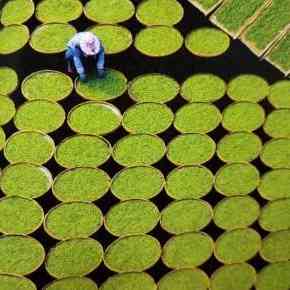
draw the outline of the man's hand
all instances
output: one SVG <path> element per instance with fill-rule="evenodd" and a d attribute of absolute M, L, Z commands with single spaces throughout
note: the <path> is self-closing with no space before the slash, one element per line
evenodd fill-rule
<path fill-rule="evenodd" d="M 102 79 L 105 78 L 105 69 L 98 69 L 97 72 L 96 76 L 98 76 L 96 77 Z"/>
<path fill-rule="evenodd" d="M 86 82 L 87 80 L 86 74 L 82 73 L 84 74 L 80 74 L 79 77 L 81 81 Z"/>

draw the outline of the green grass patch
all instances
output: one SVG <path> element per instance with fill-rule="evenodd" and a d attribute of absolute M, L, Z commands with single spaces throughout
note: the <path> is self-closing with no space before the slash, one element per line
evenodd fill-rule
<path fill-rule="evenodd" d="M 39 268 L 43 262 L 45 257 L 45 251 L 42 245 L 35 239 L 31 237 L 27 236 L 16 236 L 13 235 L 9 236 L 1 236 L 0 241 L 0 273 L 12 273 L 18 275 L 27 275 L 33 272 Z"/>
<path fill-rule="evenodd" d="M 1 82 L 0 89 L 0 95 L 9 95 L 13 93 L 16 89 L 18 85 L 18 78 L 17 74 L 13 69 L 9 67 L 1 66 L 0 69 L 0 84 Z"/>
<path fill-rule="evenodd" d="M 110 178 L 107 173 L 100 169 L 92 168 L 72 168 L 74 169 L 69 169 L 62 172 L 55 178 L 52 188 L 53 193 L 58 200 L 65 202 L 78 201 L 91 202 L 99 199 L 109 190 L 111 182 Z"/>
<path fill-rule="evenodd" d="M 44 217 L 44 213 L 42 207 L 35 201 L 31 199 L 27 199 L 20 197 L 15 196 L 0 198 L 0 231 L 5 234 L 29 234 L 37 230 L 41 226 Z"/>
<path fill-rule="evenodd" d="M 103 164 L 110 158 L 111 152 L 111 146 L 109 142 L 104 138 L 91 135 L 74 135 L 76 136 L 69 137 L 63 140 L 58 146 L 55 153 L 55 159 L 57 163 L 66 168 L 81 167 L 97 167 Z"/>
<path fill-rule="evenodd" d="M 217 128 L 221 121 L 222 117 L 221 113 L 217 107 L 211 104 L 205 103 L 192 103 L 183 106 L 177 111 L 175 115 L 174 126 L 179 132 L 184 133 L 207 133 L 212 131 Z"/>
<path fill-rule="evenodd" d="M 183 166 L 172 170 L 168 175 L 166 179 L 166 184 L 165 188 L 168 195 L 172 198 L 180 200 L 181 199 L 197 199 L 202 197 L 209 193 L 213 187 L 214 177 L 211 171 L 205 167 L 201 166 Z"/>
<path fill-rule="evenodd" d="M 289 274 L 290 270 L 290 261 L 285 261 L 287 262 L 282 262 L 272 263 L 268 265 L 267 265 L 259 272 L 255 286 L 256 290 L 273 290 L 271 289 L 280 290 L 284 290 L 290 287 L 290 278 Z"/>
<path fill-rule="evenodd" d="M 164 208 L 161 214 L 161 220 L 160 224 L 163 229 L 172 234 L 180 234 L 182 233 L 201 230 L 209 224 L 213 216 L 213 212 L 210 204 L 202 200 L 186 199 L 187 200 L 172 201 L 168 206 Z"/>
<path fill-rule="evenodd" d="M 158 25 L 163 25 L 172 26 L 180 22 L 183 17 L 184 11 L 182 5 L 178 1 L 174 0 L 148 0 L 140 3 L 137 9 L 136 16 L 137 20 L 141 23 L 147 26 Z"/>
<path fill-rule="evenodd" d="M 289 58 L 290 50 L 290 34 L 288 31 L 288 33 L 278 44 L 267 56 L 266 59 L 279 69 L 286 74 L 290 74 L 290 62 Z"/>
<path fill-rule="evenodd" d="M 170 55 L 176 52 L 182 47 L 183 43 L 183 37 L 180 32 L 176 29 L 172 27 L 164 26 L 155 26 L 142 29 L 136 36 L 134 44 L 137 50 L 143 54 L 152 57 L 162 57 Z M 155 40 L 158 39 L 158 41 Z"/>
<path fill-rule="evenodd" d="M 136 273 L 128 273 L 116 274 L 110 277 L 101 285 L 100 290 L 112 290 L 116 289 L 121 290 L 156 290 L 156 285 L 154 279 L 148 274 L 144 272 L 139 272 L 141 273 L 134 272 Z"/>
<path fill-rule="evenodd" d="M 258 55 L 260 56 L 268 47 L 275 39 L 287 26 L 289 24 L 290 14 L 289 5 L 290 7 L 290 0 L 286 0 L 282 2 L 279 0 L 272 0 L 268 8 L 263 10 L 261 14 L 251 26 L 246 30 L 242 36 L 242 39 L 245 44 Z"/>
<path fill-rule="evenodd" d="M 94 281 L 86 277 L 67 277 L 69 278 L 64 278 L 59 280 L 55 280 L 49 284 L 44 287 L 43 290 L 72 290 L 70 289 L 79 290 L 97 290 L 98 288 Z"/>
<path fill-rule="evenodd" d="M 251 289 L 256 281 L 256 272 L 254 267 L 250 265 L 245 263 L 240 264 L 226 265 L 219 268 L 212 274 L 211 279 L 211 290 L 226 290 L 231 289 L 242 290 Z"/>
<path fill-rule="evenodd" d="M 1 19 L 1 23 L 6 26 L 14 24 L 21 24 L 27 21 L 27 20 L 31 18 L 34 12 L 34 2 L 31 0 L 14 0 L 10 1 L 7 1 L 2 9 Z"/>
<path fill-rule="evenodd" d="M 282 169 L 277 169 L 269 171 L 262 176 L 260 186 L 259 184 L 258 190 L 259 194 L 265 199 L 269 200 L 273 200 L 283 198 L 290 198 L 290 171 L 289 169 L 281 168 Z"/>
<path fill-rule="evenodd" d="M 149 232 L 155 228 L 158 223 L 160 218 L 160 214 L 158 208 L 152 202 L 144 200 L 128 200 L 115 204 L 107 213 L 105 217 L 105 224 L 106 228 L 109 232 L 115 236 L 120 236 L 136 234 L 144 234 Z"/>
<path fill-rule="evenodd" d="M 117 1 L 113 0 L 91 0 L 86 3 L 84 12 L 87 18 L 92 21 L 104 24 L 114 24 L 118 23 L 123 22 L 134 16 L 135 10 L 134 4 L 129 0 L 121 0 Z"/>
<path fill-rule="evenodd" d="M 225 53 L 230 46 L 230 39 L 228 35 L 220 30 L 214 28 L 204 27 L 191 31 L 186 37 L 185 42 L 185 46 L 189 52 L 195 55 L 202 57 L 215 57 Z"/>
<path fill-rule="evenodd" d="M 278 109 L 283 108 L 290 108 L 290 81 L 288 80 L 283 80 L 275 83 L 270 87 L 270 93 L 268 97 L 268 100 L 274 108 Z"/>
<path fill-rule="evenodd" d="M 106 54 L 114 54 L 122 52 L 128 49 L 131 45 L 133 41 L 133 37 L 130 31 L 125 27 L 117 25 L 96 25 L 89 29 L 92 32 L 100 39 L 104 48 Z"/>
<path fill-rule="evenodd" d="M 0 274 L 0 283 L 3 290 L 7 290 L 18 289 L 16 288 L 23 290 L 37 290 L 36 286 L 35 285 L 32 281 L 27 278 L 21 276 L 9 274 Z"/>
<path fill-rule="evenodd" d="M 159 259 L 161 255 L 161 247 L 159 241 L 155 238 L 149 235 L 135 235 L 131 236 L 127 236 L 120 238 L 109 245 L 105 252 L 104 260 L 106 267 L 116 272 L 139 272 L 144 271 L 149 268 L 153 266 Z"/>
<path fill-rule="evenodd" d="M 47 255 L 46 260 L 45 267 L 47 272 L 53 277 L 57 278 L 57 279 L 70 277 L 73 276 L 84 276 L 90 273 L 96 269 L 101 263 L 103 258 L 103 249 L 101 244 L 97 241 L 93 239 L 89 238 L 79 238 L 77 239 L 72 239 L 60 242 L 56 244 L 54 248 L 51 248 Z"/>
<path fill-rule="evenodd" d="M 169 272 L 162 277 L 160 281 L 159 279 L 158 285 L 158 289 L 161 290 L 167 290 L 176 289 L 189 290 L 194 289 L 205 290 L 209 288 L 209 279 L 205 272 L 197 268 L 195 269 L 182 269 L 174 271 Z"/>
<path fill-rule="evenodd" d="M 72 108 L 68 115 L 67 122 L 70 128 L 75 132 L 85 134 L 100 135 L 104 135 L 112 132 L 120 126 L 122 118 L 122 115 L 118 108 L 113 105 L 109 103 L 101 102 L 95 102 L 91 101 L 89 102 L 82 103 Z"/>
<path fill-rule="evenodd" d="M 3 131 L 2 127 L 0 127 L 0 151 L 2 150 L 5 145 L 6 137 L 4 130 Z"/>
<path fill-rule="evenodd" d="M 173 164 L 180 165 L 198 165 L 206 162 L 212 158 L 215 152 L 216 144 L 212 138 L 205 134 L 183 134 L 178 136 L 171 141 L 168 146 L 167 157 Z"/>
<path fill-rule="evenodd" d="M 44 100 L 34 100 L 26 102 L 21 106 L 18 109 L 14 119 L 14 123 L 18 130 L 33 130 L 40 131 L 44 133 L 50 133 L 56 130 L 62 126 L 65 120 L 66 116 L 65 112 L 61 105 L 54 102 L 42 99 Z"/>
<path fill-rule="evenodd" d="M 286 198 L 288 199 L 283 199 L 271 201 L 267 203 L 262 210 L 259 220 L 259 223 L 261 227 L 267 231 L 271 232 L 276 231 L 285 230 L 290 228 L 290 198 Z"/>
<path fill-rule="evenodd" d="M 215 179 L 215 189 L 220 193 L 226 196 L 241 195 L 246 195 L 252 192 L 256 189 L 259 184 L 260 180 L 259 172 L 253 164 L 247 163 L 231 163 L 224 166 L 220 168 L 216 174 Z"/>
<path fill-rule="evenodd" d="M 262 142 L 258 136 L 252 133 L 248 132 L 235 132 L 227 135 L 222 138 L 219 142 L 217 146 L 217 154 L 220 159 L 225 162 L 243 162 L 241 161 L 250 162 L 258 157 L 263 145 Z"/>
<path fill-rule="evenodd" d="M 0 126 L 7 124 L 14 116 L 16 112 L 15 105 L 13 101 L 13 100 L 8 97 L 0 96 Z"/>
<path fill-rule="evenodd" d="M 250 228 L 244 228 L 242 229 L 237 229 L 230 231 L 228 231 L 220 235 L 215 244 L 215 255 L 216 259 L 225 264 L 243 263 L 252 258 L 257 254 L 261 247 L 261 238 L 259 234 L 254 230 Z"/>
<path fill-rule="evenodd" d="M 50 209 L 50 210 L 46 215 L 44 223 L 44 228 L 47 233 L 52 237 L 58 240 L 63 240 L 75 238 L 86 238 L 90 236 L 98 230 L 102 226 L 103 222 L 103 216 L 101 210 L 96 206 L 92 203 L 78 202 L 72 202 L 68 203 L 62 203 Z"/>
<path fill-rule="evenodd" d="M 190 102 L 212 102 L 216 101 L 220 99 L 225 95 L 226 89 L 226 84 L 220 77 L 210 74 L 196 74 L 191 76 L 184 81 L 182 85 L 180 95 L 186 100 Z"/>
<path fill-rule="evenodd" d="M 36 198 L 41 196 L 47 192 L 50 188 L 52 183 L 52 177 L 50 173 L 46 168 L 32 164 L 24 163 L 15 164 L 9 165 L 3 170 L 0 180 L 0 186 L 2 191 L 8 196 L 20 196 L 26 198 Z M 14 181 L 17 180 L 17 182 Z"/>
<path fill-rule="evenodd" d="M 224 30 L 229 34 L 235 38 L 239 36 L 245 27 L 255 19 L 260 13 L 261 9 L 265 7 L 265 0 L 238 0 L 240 1 L 231 0 L 224 2 L 224 3 L 210 18 L 212 22 L 220 27 Z"/>
<path fill-rule="evenodd" d="M 266 143 L 264 145 L 263 150 L 260 155 L 260 158 L 264 164 L 270 167 L 275 169 L 278 168 L 290 168 L 290 139 L 286 138 L 281 138 L 277 139 L 272 139 Z"/>
<path fill-rule="evenodd" d="M 71 25 L 67 23 L 49 23 L 47 24 L 43 24 L 37 27 L 33 32 L 30 39 L 30 46 L 36 51 L 40 53 L 49 54 L 54 54 L 63 52 L 66 48 L 68 42 L 77 32 L 75 28 Z"/>
<path fill-rule="evenodd" d="M 154 103 L 137 103 L 126 110 L 125 114 L 124 112 L 122 123 L 124 128 L 130 133 L 141 133 L 156 134 L 161 133 L 167 130 L 171 125 L 174 119 L 174 114 L 169 107 L 164 104 Z"/>
<path fill-rule="evenodd" d="M 260 251 L 260 255 L 265 261 L 269 262 L 273 262 L 288 261 L 290 258 L 290 230 L 288 229 L 289 230 L 284 230 L 270 233 L 263 239 L 262 243 L 262 247 Z"/>
<path fill-rule="evenodd" d="M 132 134 L 126 136 L 122 138 L 114 145 L 113 152 L 113 157 L 116 162 L 123 166 L 151 165 L 161 160 L 165 154 L 166 150 L 166 146 L 163 140 L 159 137 L 154 135 L 144 134 Z M 132 147 L 134 149 L 132 152 Z"/>
<path fill-rule="evenodd" d="M 262 78 L 256 75 L 249 74 L 245 74 L 237 77 L 231 80 L 228 86 L 227 94 L 232 100 L 237 101 L 259 102 L 265 98 L 269 94 L 270 88 L 267 82 Z"/>
<path fill-rule="evenodd" d="M 265 123 L 263 127 L 265 133 L 271 137 L 274 138 L 286 137 L 290 137 L 290 109 L 278 109 L 280 110 L 275 110 L 270 113 L 267 117 Z"/>
<path fill-rule="evenodd" d="M 11 163 L 26 162 L 35 164 L 40 165 L 45 163 L 51 159 L 54 153 L 55 149 L 55 145 L 53 139 L 49 136 L 43 133 L 35 131 L 18 131 L 9 137 L 6 143 L 4 150 L 4 155 L 7 160 Z"/>
<path fill-rule="evenodd" d="M 106 74 L 104 79 L 97 79 L 94 77 L 89 78 L 87 82 L 82 82 L 77 79 L 75 86 L 76 91 L 79 95 L 85 99 L 99 101 L 105 101 L 114 99 L 122 95 L 126 91 L 127 87 L 127 80 L 125 76 L 121 72 L 111 69 L 107 69 Z"/>
<path fill-rule="evenodd" d="M 12 25 L 0 28 L 0 37 L 1 41 L 0 46 L 0 55 L 6 55 L 11 54 L 21 49 L 26 45 L 29 40 L 29 30 L 26 26 L 22 25 Z"/>
<path fill-rule="evenodd" d="M 78 0 L 64 0 L 60 1 L 56 0 L 42 0 L 37 6 L 35 15 L 38 20 L 43 23 L 56 22 L 64 23 L 69 22 L 75 20 L 81 16 L 83 9 L 82 3 Z"/>
<path fill-rule="evenodd" d="M 215 206 L 214 211 L 214 223 L 220 228 L 226 230 L 230 230 L 240 228 L 244 228 L 249 226 L 253 224 L 258 218 L 260 214 L 260 207 L 258 202 L 253 198 L 249 196 L 234 196 L 232 197 L 228 197 L 223 199 Z"/>
<path fill-rule="evenodd" d="M 224 109 L 223 114 L 222 126 L 227 130 L 231 132 L 244 131 L 251 132 L 256 130 L 262 126 L 265 120 L 265 112 L 262 106 L 258 104 L 249 102 L 237 102 L 231 104 Z"/>
<path fill-rule="evenodd" d="M 63 73 L 58 71 L 48 70 L 44 70 L 33 73 L 24 79 L 21 86 L 21 90 L 24 97 L 29 100 L 38 99 L 44 99 L 54 101 L 58 101 L 62 100 L 70 95 L 73 89 L 73 84 L 71 78 Z"/>
<path fill-rule="evenodd" d="M 219 5 L 222 1 L 223 0 L 189 0 L 189 2 L 195 6 L 205 14 L 207 15 L 208 14 Z"/>
<path fill-rule="evenodd" d="M 163 263 L 169 268 L 175 269 L 190 268 L 194 268 L 202 264 L 208 260 L 212 256 L 214 244 L 212 238 L 204 232 L 191 232 L 174 236 L 169 239 L 166 243 L 163 248 L 162 259 Z"/>
<path fill-rule="evenodd" d="M 147 74 L 141 75 L 132 80 L 129 84 L 128 93 L 133 100 L 137 102 L 153 102 L 164 103 L 168 102 L 172 100 L 176 97 L 179 92 L 180 88 L 179 84 L 172 78 L 166 75 L 154 73 L 155 74 Z"/>
<path fill-rule="evenodd" d="M 118 172 L 113 178 L 111 187 L 111 191 L 115 196 L 121 200 L 134 199 L 149 199 L 159 194 L 163 188 L 165 182 L 163 174 L 157 169 L 153 167 L 147 166 L 137 166 L 133 167 L 125 168 Z"/>

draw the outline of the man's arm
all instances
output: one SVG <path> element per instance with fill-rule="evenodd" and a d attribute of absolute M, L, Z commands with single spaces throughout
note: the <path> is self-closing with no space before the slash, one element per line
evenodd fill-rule
<path fill-rule="evenodd" d="M 80 53 L 76 47 L 73 51 L 73 60 L 75 68 L 80 77 L 81 80 L 84 80 L 86 77 L 85 70 L 80 57 Z"/>
<path fill-rule="evenodd" d="M 105 72 L 104 68 L 105 64 L 105 52 L 103 47 L 102 46 L 98 55 L 98 58 L 96 66 L 97 76 L 101 78 L 104 77 Z"/>

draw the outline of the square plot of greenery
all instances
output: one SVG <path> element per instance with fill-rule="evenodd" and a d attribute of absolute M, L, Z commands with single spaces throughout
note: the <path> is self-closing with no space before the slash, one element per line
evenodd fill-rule
<path fill-rule="evenodd" d="M 237 37 L 243 30 L 248 23 L 257 17 L 267 2 L 266 0 L 230 0 L 224 2 L 218 10 L 214 12 L 210 19 L 213 23 L 217 25 L 223 29 L 233 37 Z"/>
<path fill-rule="evenodd" d="M 222 1 L 223 0 L 189 0 L 190 4 L 191 3 L 199 9 L 205 14 L 207 15 L 208 14 L 219 5 Z"/>
<path fill-rule="evenodd" d="M 290 50 L 290 34 L 288 31 L 288 33 L 278 44 L 269 54 L 266 58 L 269 61 L 283 72 L 288 75 L 290 71 L 290 62 L 289 58 Z"/>
<path fill-rule="evenodd" d="M 242 38 L 243 42 L 252 50 L 258 55 L 260 56 L 266 49 L 279 35 L 287 26 L 289 24 L 290 14 L 290 10 L 289 8 L 290 4 L 290 0 L 285 0 L 281 2 L 280 0 L 272 0 L 267 8 L 263 10 L 263 11 L 256 21 L 243 33 Z"/>

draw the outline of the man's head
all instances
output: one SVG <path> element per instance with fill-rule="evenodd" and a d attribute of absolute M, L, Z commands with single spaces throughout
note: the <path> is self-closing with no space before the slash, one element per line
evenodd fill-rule
<path fill-rule="evenodd" d="M 95 55 L 99 53 L 101 46 L 99 39 L 91 32 L 86 32 L 82 33 L 80 41 L 80 47 L 86 56 Z"/>

